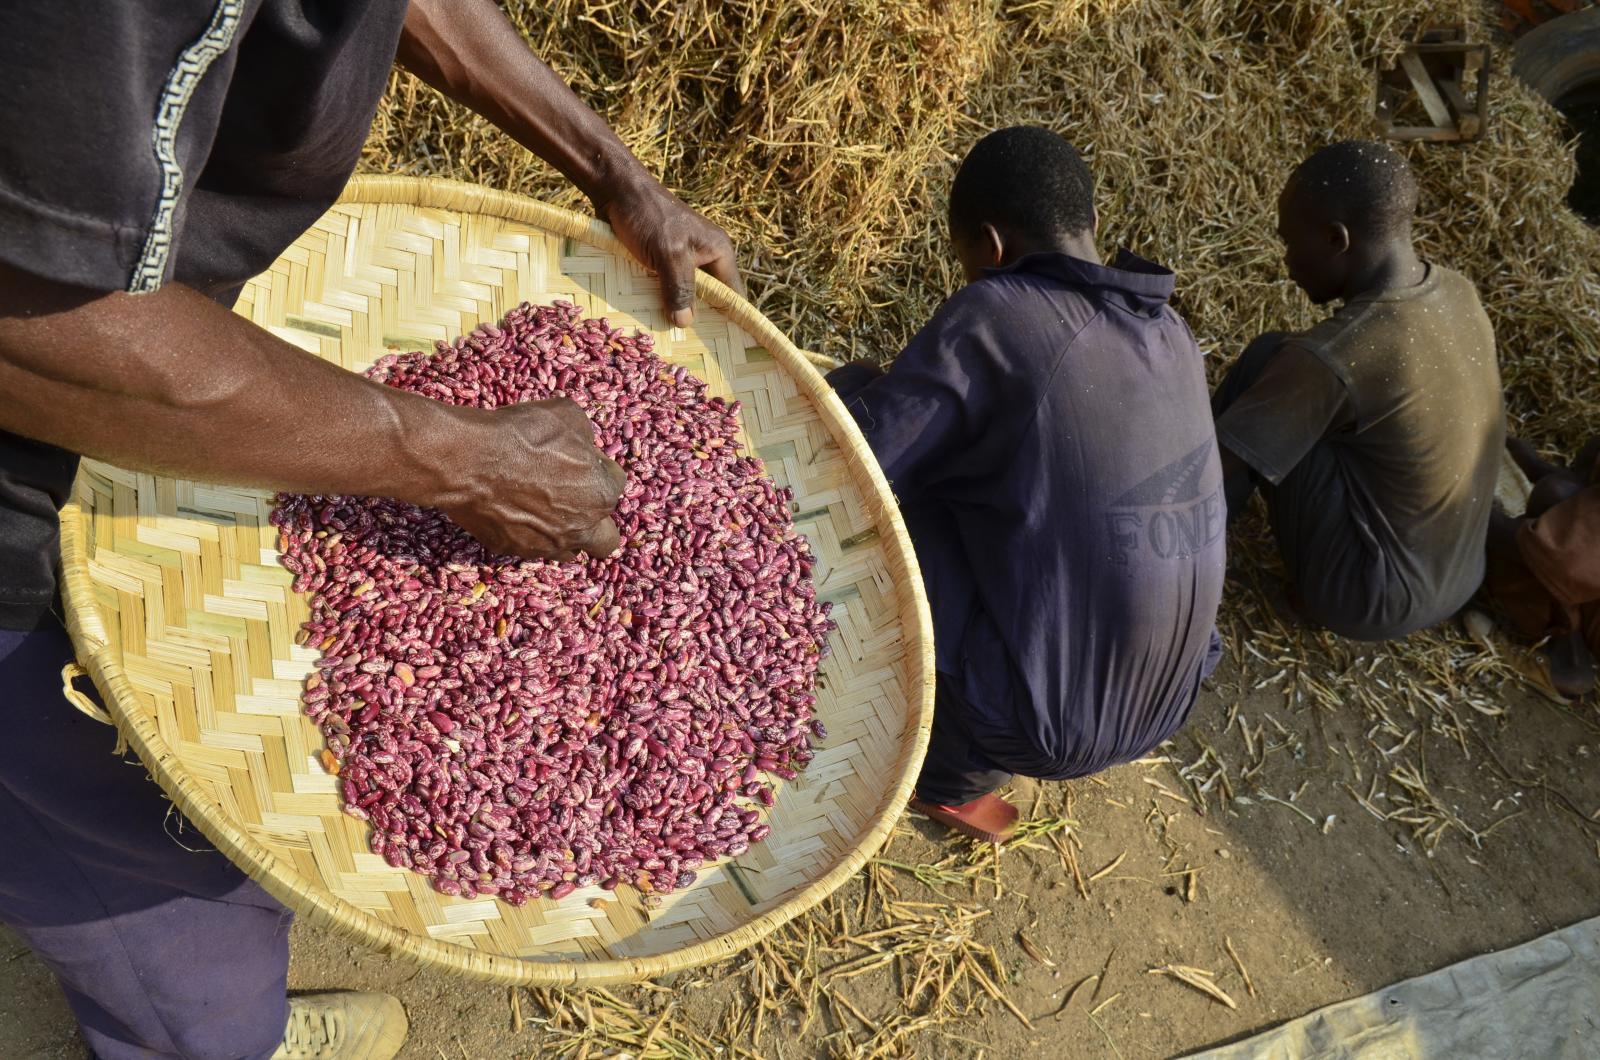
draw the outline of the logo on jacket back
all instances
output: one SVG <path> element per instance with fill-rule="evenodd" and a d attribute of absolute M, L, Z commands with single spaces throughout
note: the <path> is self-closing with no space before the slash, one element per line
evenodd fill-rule
<path fill-rule="evenodd" d="M 1194 450 L 1168 464 L 1114 500 L 1105 515 L 1114 561 L 1125 566 L 1133 555 L 1147 549 L 1163 559 L 1186 558 L 1197 554 L 1221 539 L 1226 525 L 1225 502 L 1221 484 L 1203 493 L 1202 484 L 1215 444 L 1209 439 Z"/>

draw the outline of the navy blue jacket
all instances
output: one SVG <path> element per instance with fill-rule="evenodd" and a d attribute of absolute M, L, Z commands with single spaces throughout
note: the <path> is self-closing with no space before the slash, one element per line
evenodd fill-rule
<path fill-rule="evenodd" d="M 1050 780 L 1081 776 L 1143 754 L 1181 726 L 1220 650 L 1213 628 L 1224 579 L 1224 495 L 1201 353 L 1185 323 L 1167 303 L 1175 282 L 1171 272 L 1124 251 L 1110 268 L 1057 253 L 1033 254 L 964 288 L 947 301 L 884 374 L 852 365 L 830 374 L 894 487 L 914 542 L 932 608 L 938 670 L 953 680 L 977 716 L 966 721 L 986 756 L 1003 769 Z"/>

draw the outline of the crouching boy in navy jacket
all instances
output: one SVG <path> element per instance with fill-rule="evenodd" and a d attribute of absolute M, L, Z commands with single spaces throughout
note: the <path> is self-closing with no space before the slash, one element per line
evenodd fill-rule
<path fill-rule="evenodd" d="M 967 279 L 885 372 L 852 363 L 828 377 L 857 419 L 898 498 L 919 559 L 932 609 L 938 673 L 933 735 L 914 805 L 932 818 L 975 838 L 999 843 L 1014 829 L 1018 811 L 994 793 L 1016 773 L 1048 780 L 1081 777 L 1145 754 L 1184 723 L 1221 650 L 1213 626 L 1224 577 L 1225 499 L 1201 355 L 1185 323 L 1170 306 L 1174 274 L 1125 250 L 1108 266 L 1096 254 L 1092 177 L 1069 143 L 1042 128 L 1018 127 L 992 133 L 974 146 L 954 178 L 949 215 L 952 242 Z"/>

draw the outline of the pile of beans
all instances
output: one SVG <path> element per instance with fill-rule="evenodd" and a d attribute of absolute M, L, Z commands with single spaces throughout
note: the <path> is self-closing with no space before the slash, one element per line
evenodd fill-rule
<path fill-rule="evenodd" d="M 826 735 L 813 716 L 815 677 L 831 625 L 809 578 L 815 560 L 789 518 L 790 493 L 766 478 L 759 460 L 737 453 L 738 407 L 708 396 L 704 383 L 658 359 L 648 335 L 628 335 L 559 302 L 513 310 L 500 327 L 486 326 L 433 352 L 386 356 L 370 372 L 386 384 L 454 404 L 490 408 L 564 394 L 589 413 L 598 445 L 628 473 L 616 517 L 623 547 L 604 561 L 528 562 L 491 554 L 439 512 L 387 499 L 284 495 L 274 512 L 283 562 L 312 600 L 300 641 L 322 652 L 304 690 L 305 709 L 327 738 L 323 762 L 338 774 L 346 812 L 371 823 L 371 849 L 392 865 L 423 873 L 446 895 L 495 895 L 517 905 L 540 893 L 557 899 L 590 884 L 666 893 L 693 883 L 698 867 L 725 855 L 738 856 L 769 833 L 760 811 L 774 800 L 768 774 L 792 780 L 812 757 L 811 738 Z"/>

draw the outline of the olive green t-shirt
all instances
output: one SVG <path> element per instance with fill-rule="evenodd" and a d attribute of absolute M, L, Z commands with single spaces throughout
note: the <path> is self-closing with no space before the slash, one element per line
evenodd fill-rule
<path fill-rule="evenodd" d="M 1316 446 L 1326 446 L 1336 461 L 1350 513 L 1327 513 L 1329 519 L 1347 516 L 1369 542 L 1390 591 L 1407 595 L 1413 612 L 1431 622 L 1447 617 L 1468 600 L 1482 581 L 1486 531 L 1504 442 L 1504 410 L 1492 328 L 1471 281 L 1449 269 L 1430 264 L 1422 284 L 1354 298 L 1323 322 L 1290 338 L 1261 375 L 1217 420 L 1218 440 L 1272 484 L 1282 483 Z"/>

